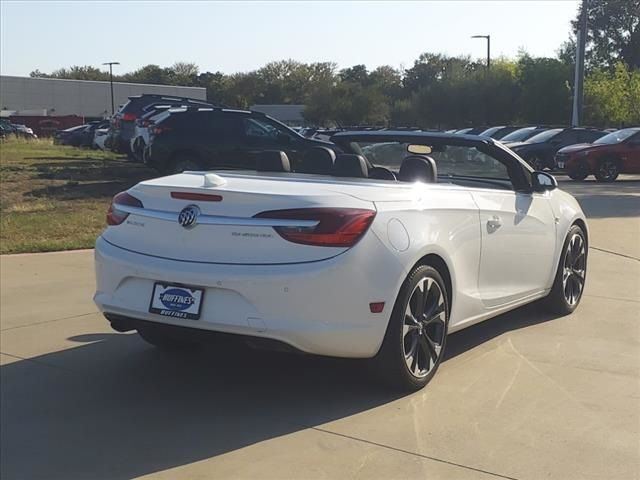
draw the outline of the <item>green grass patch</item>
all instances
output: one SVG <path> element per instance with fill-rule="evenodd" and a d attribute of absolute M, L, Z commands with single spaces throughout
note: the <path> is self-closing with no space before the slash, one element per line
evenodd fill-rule
<path fill-rule="evenodd" d="M 48 139 L 29 140 L 11 139 L 0 142 L 0 254 L 65 250 L 93 247 L 96 238 L 104 227 L 106 210 L 113 195 L 145 179 L 157 176 L 155 171 L 139 164 L 126 161 L 125 157 L 108 152 L 55 145 Z"/>

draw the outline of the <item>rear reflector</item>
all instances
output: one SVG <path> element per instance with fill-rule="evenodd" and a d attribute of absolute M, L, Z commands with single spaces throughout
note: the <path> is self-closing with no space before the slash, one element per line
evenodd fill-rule
<path fill-rule="evenodd" d="M 107 224 L 111 226 L 120 225 L 127 218 L 129 214 L 118 209 L 117 206 L 122 205 L 143 208 L 142 202 L 126 192 L 120 192 L 113 197 L 112 202 L 108 210 L 106 218 Z"/>
<path fill-rule="evenodd" d="M 290 242 L 307 245 L 333 247 L 352 247 L 362 237 L 371 224 L 376 214 L 375 210 L 340 208 L 309 208 L 307 209 L 296 209 L 267 211 L 256 214 L 255 218 L 302 220 L 311 220 L 318 221 L 318 224 L 312 227 L 272 227 L 281 237 Z"/>
<path fill-rule="evenodd" d="M 223 197 L 219 195 L 199 193 L 181 192 L 171 192 L 171 197 L 175 199 L 187 200 L 192 201 L 202 201 L 217 202 L 222 201 Z"/>

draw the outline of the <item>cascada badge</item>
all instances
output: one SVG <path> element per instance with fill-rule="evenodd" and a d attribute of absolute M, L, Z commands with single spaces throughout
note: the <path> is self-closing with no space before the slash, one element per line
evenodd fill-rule
<path fill-rule="evenodd" d="M 150 312 L 166 316 L 185 319 L 198 319 L 200 315 L 200 308 L 204 289 L 190 288 L 180 286 L 155 283 L 151 304 L 149 310 Z"/>
<path fill-rule="evenodd" d="M 200 214 L 200 210 L 198 206 L 194 205 L 190 205 L 182 209 L 178 217 L 178 222 L 183 228 L 190 229 L 196 226 L 198 218 Z"/>

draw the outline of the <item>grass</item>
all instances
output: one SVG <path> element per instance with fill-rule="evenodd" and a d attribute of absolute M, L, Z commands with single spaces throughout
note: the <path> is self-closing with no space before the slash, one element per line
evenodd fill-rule
<path fill-rule="evenodd" d="M 145 179 L 157 176 L 156 172 L 139 164 L 127 162 L 125 157 L 108 152 L 55 145 L 48 139 L 31 140 L 10 139 L 0 142 L 0 254 L 92 248 L 96 238 L 104 227 L 106 211 L 113 195 Z"/>

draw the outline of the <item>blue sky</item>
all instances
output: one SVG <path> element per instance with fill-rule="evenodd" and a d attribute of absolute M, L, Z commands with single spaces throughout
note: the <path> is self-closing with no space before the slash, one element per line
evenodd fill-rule
<path fill-rule="evenodd" d="M 577 9 L 578 0 L 499 1 L 351 2 L 303 2 L 107 1 L 21 1 L 1 0 L 0 5 L 0 72 L 6 75 L 27 75 L 35 68 L 45 72 L 73 65 L 99 65 L 107 61 L 120 61 L 116 71 L 127 72 L 151 63 L 168 66 L 177 61 L 196 62 L 202 71 L 222 71 L 226 73 L 253 70 L 270 61 L 290 58 L 301 61 L 336 61 L 340 68 L 365 63 L 370 69 L 383 64 L 410 67 L 421 52 L 426 51 L 485 58 L 485 41 L 468 38 L 474 34 L 491 34 L 492 57 L 502 55 L 514 57 L 521 47 L 536 56 L 553 56 L 562 42 L 568 38 L 569 24 Z"/>

